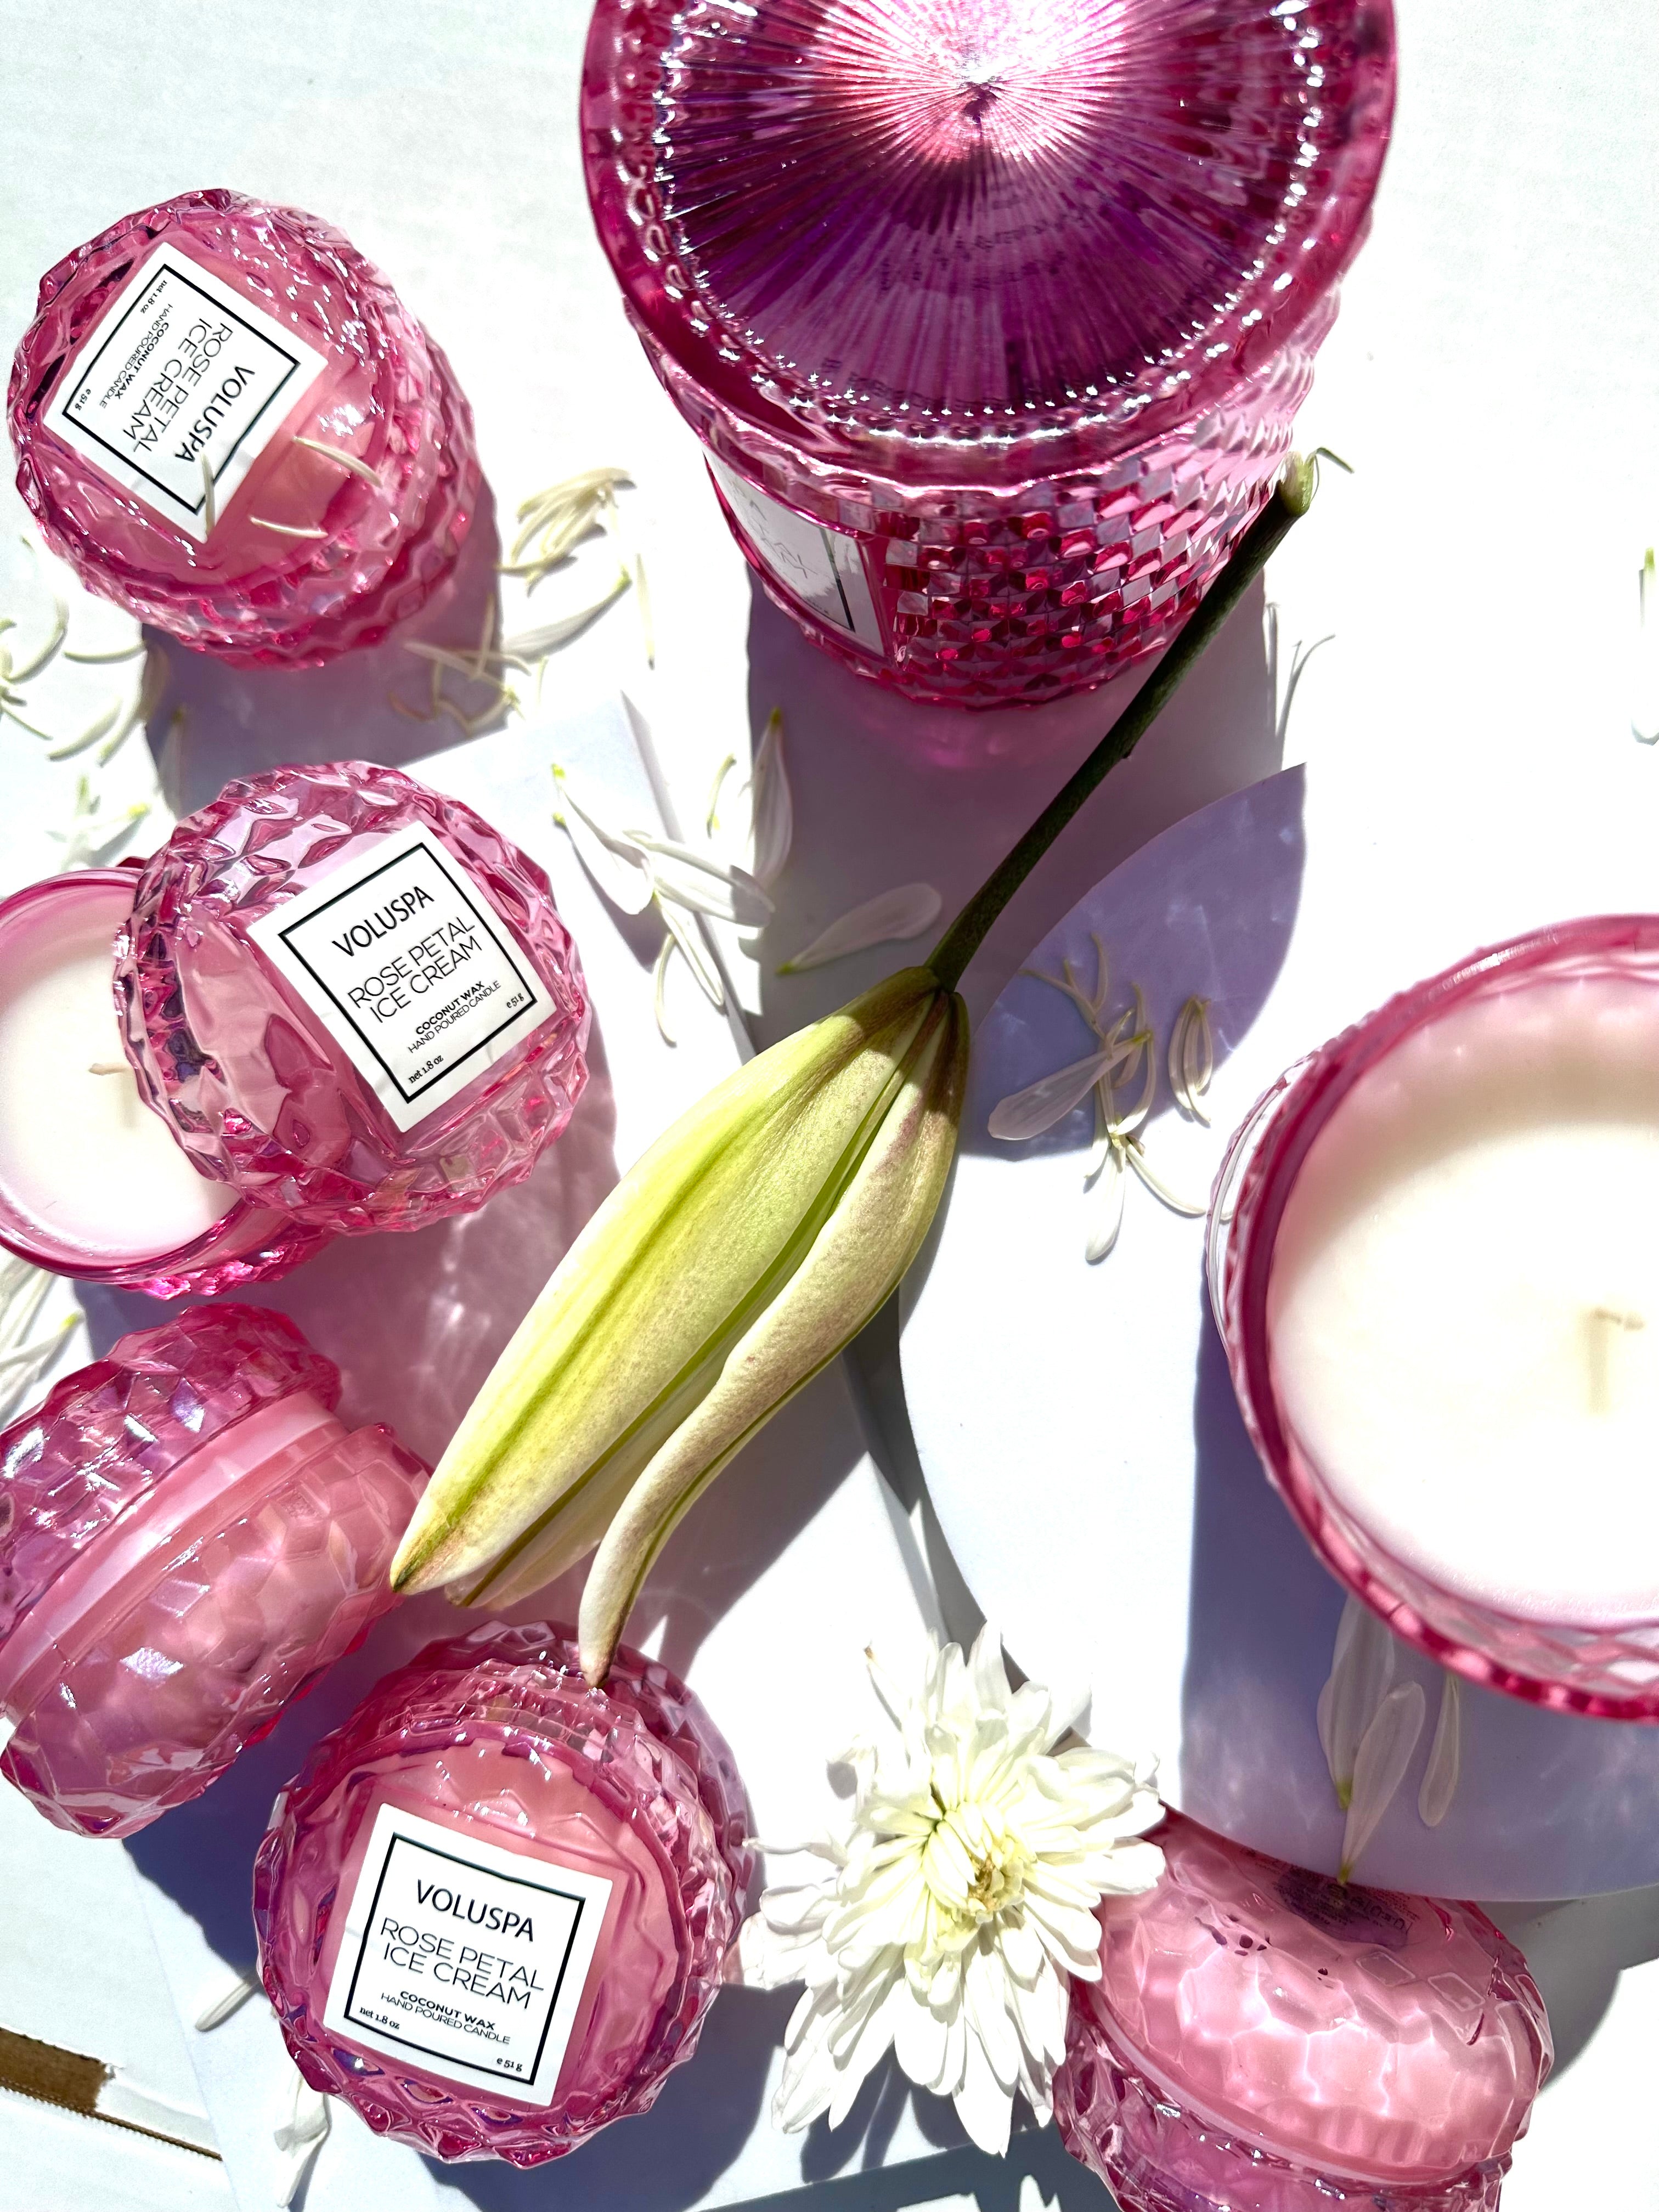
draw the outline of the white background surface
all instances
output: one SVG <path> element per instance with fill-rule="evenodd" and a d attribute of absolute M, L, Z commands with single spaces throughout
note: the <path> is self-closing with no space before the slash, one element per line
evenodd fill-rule
<path fill-rule="evenodd" d="M 0 334 L 8 346 L 27 322 L 40 271 L 124 210 L 215 182 L 313 208 L 383 265 L 445 344 L 477 410 L 484 465 L 503 507 L 572 469 L 616 459 L 640 482 L 627 507 L 651 562 L 659 652 L 654 683 L 638 667 L 624 605 L 556 669 L 547 698 L 621 672 L 635 685 L 694 816 L 712 767 L 780 702 L 787 711 L 799 833 L 768 954 L 781 958 L 856 899 L 916 876 L 965 892 L 1102 725 L 1100 702 L 971 720 L 907 708 L 818 659 L 750 590 L 722 530 L 693 443 L 661 398 L 625 325 L 586 217 L 574 121 L 582 5 L 330 4 L 297 0 L 260 15 L 182 0 L 159 25 L 107 0 L 0 4 Z M 1383 786 L 1482 830 L 1486 796 L 1515 782 L 1559 783 L 1628 746 L 1626 702 L 1637 559 L 1659 525 L 1658 18 L 1647 0 L 1403 0 L 1401 119 L 1374 231 L 1322 363 L 1308 425 L 1358 465 L 1274 566 L 1286 640 L 1338 633 L 1307 677 L 1290 734 L 1292 750 L 1347 779 L 1356 813 Z M 1090 805 L 996 932 L 969 982 L 976 1012 L 1085 888 L 1167 823 L 1279 764 L 1256 605 L 1245 608 L 1152 740 Z M 775 1804 L 814 1790 L 835 1703 L 853 1704 L 862 1618 L 805 1671 L 826 1675 L 820 1715 L 791 1730 L 759 1703 L 794 1659 L 799 1624 L 784 1591 L 831 1599 L 881 1546 L 878 1495 L 854 1473 L 753 1587 L 780 1593 L 763 1635 L 705 1588 L 704 1688 L 729 1730 L 754 1726 Z M 1585 2054 L 1547 2095 L 1504 2200 L 1512 2212 L 1572 2201 L 1659 2204 L 1659 2152 L 1639 2119 L 1652 1975 L 1628 1975 Z M 653 2212 L 802 2179 L 797 2150 L 759 2128 L 742 2172 L 720 2127 L 755 2094 L 752 2049 L 736 2031 L 681 2076 L 660 2173 L 600 2172 L 601 2149 L 518 2191 L 477 2203 L 635 2204 Z M 167 763 L 174 798 L 198 804 L 235 767 L 380 747 L 384 668 L 348 683 L 233 678 L 194 664 L 174 671 L 196 709 L 188 744 Z M 0 2204 L 191 2202 L 137 2137 L 8 2104 Z M 670 1060 L 649 1029 L 638 958 L 588 933 L 617 1115 L 611 1155 L 624 1160 L 724 1051 L 684 1000 L 681 1054 Z M 1581 2044 L 1626 1963 L 1654 1947 L 1641 1902 L 1571 1908 L 1533 1931 L 1558 2021 Z M 156 1829 L 178 1942 L 167 1946 L 185 2009 L 214 1995 L 229 1905 L 186 1859 L 184 1814 Z M 7 813 L 6 888 L 40 872 L 42 835 L 68 814 L 73 772 L 10 730 L 0 740 Z M 65 1875 L 49 1907 L 81 1978 L 80 2047 L 112 2057 L 88 1929 L 127 1926 L 131 1896 L 112 1876 L 96 1905 Z M 824 974 L 764 986 L 767 1035 L 849 994 L 889 959 L 874 953 Z M 1012 2180 L 964 2173 L 836 2185 L 875 2209 L 975 2186 L 986 2212 L 1012 2212 Z M 441 1421 L 442 1389 L 483 1348 L 456 1294 L 449 1339 L 409 1381 L 409 1419 Z M 268 2200 L 253 2148 L 278 2118 L 228 2057 L 247 2206 Z M 37 1986 L 9 1942 L 0 1952 L 0 2021 L 31 2032 Z M 537 761 L 509 830 L 556 864 Z M 319 1335 L 349 1316 L 351 1278 L 307 1272 Z M 228 1830 L 259 1816 L 233 1777 L 202 1802 Z M 137 745 L 111 771 L 109 809 L 148 784 Z M 356 2205 L 404 2189 L 349 2154 Z M 1386 965 L 1391 915 L 1381 900 L 1356 957 Z M 571 1183 L 610 1171 L 603 1142 L 580 1157 L 570 1133 Z M 869 2143 L 814 2151 L 813 2176 L 866 2157 Z M 726 1497 L 763 1498 L 763 1469 L 726 1477 Z M 1402 870 L 1394 896 L 1431 901 L 1437 887 Z M 708 1558 L 688 1529 L 677 1549 L 693 1583 Z M 781 1432 L 780 1452 L 823 1441 L 817 1425 Z M 580 889 L 566 866 L 558 888 L 580 931 Z M 420 1285 L 429 1312 L 452 1251 Z M 1066 2176 L 1066 2207 L 1100 2200 Z M 221 2037 L 255 2036 L 252 2007 Z"/>

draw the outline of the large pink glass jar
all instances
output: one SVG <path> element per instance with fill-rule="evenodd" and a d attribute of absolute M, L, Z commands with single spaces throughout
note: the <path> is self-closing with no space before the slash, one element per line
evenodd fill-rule
<path fill-rule="evenodd" d="M 1503 2178 L 1552 2059 L 1550 2033 L 1542 2002 L 1519 1953 L 1474 1906 L 1356 1888 L 1253 1853 L 1173 1814 L 1157 1832 L 1166 1871 L 1151 1893 L 1102 1903 L 1099 1981 L 1074 1980 L 1066 2060 L 1055 2083 L 1055 2116 L 1068 2148 L 1109 2183 L 1126 2212 L 1497 2212 Z"/>
<path fill-rule="evenodd" d="M 1547 1705 L 1608 1717 L 1659 1720 L 1659 1500 L 1652 1478 L 1652 1439 L 1659 1426 L 1659 1254 L 1650 1228 L 1659 1207 L 1659 917 L 1613 915 L 1567 921 L 1478 953 L 1400 995 L 1290 1070 L 1236 1136 L 1212 1204 L 1209 1243 L 1212 1293 L 1244 1419 L 1268 1474 L 1325 1565 L 1404 1638 L 1469 1678 Z"/>
<path fill-rule="evenodd" d="M 40 1408 L 0 1433 L 0 1709 L 12 1727 L 0 1769 L 54 1824 L 87 1835 L 125 1836 L 202 1791 L 392 1603 L 387 1569 L 428 1472 L 380 1426 L 349 1431 L 336 1416 L 340 1376 L 282 1314 L 226 1304 L 193 1309 L 159 1327 L 121 1338 L 103 1358 L 58 1382 Z"/>
<path fill-rule="evenodd" d="M 345 763 L 276 770 L 228 786 L 214 802 L 182 822 L 143 870 L 116 950 L 115 988 L 127 1053 L 143 1093 L 198 1170 L 248 1201 L 319 1231 L 408 1229 L 482 1205 L 495 1190 L 522 1180 L 568 1121 L 584 1085 L 590 1013 L 579 961 L 540 867 L 466 806 L 386 767 Z"/>
<path fill-rule="evenodd" d="M 385 280 L 337 231 L 311 216 L 217 190 L 188 193 L 127 217 L 64 258 L 41 279 L 37 315 L 17 349 L 8 404 L 21 490 L 47 540 L 88 585 L 188 645 L 240 663 L 313 665 L 377 637 L 418 609 L 450 571 L 476 509 L 479 482 L 470 412 L 442 355 Z"/>
<path fill-rule="evenodd" d="M 351 2103 L 374 2130 L 451 2160 L 496 2155 L 525 2167 L 564 2154 L 613 2120 L 648 2108 L 671 2069 L 690 2057 L 720 1981 L 750 1876 L 743 1791 L 728 1750 L 696 1700 L 662 1666 L 621 1650 L 602 1689 L 584 1682 L 574 1640 L 561 1629 L 489 1623 L 459 1640 L 434 1644 L 376 1688 L 343 1727 L 320 1742 L 277 1803 L 256 1865 L 254 1905 L 263 1978 L 293 2057 L 309 2082 Z"/>
<path fill-rule="evenodd" d="M 1037 701 L 1102 682 L 1168 640 L 1270 492 L 1335 306 L 1335 285 L 1363 235 L 1391 123 L 1395 54 L 1386 0 L 599 0 L 587 50 L 581 108 L 589 190 L 599 231 L 653 367 L 702 440 L 733 532 L 774 599 L 838 659 L 920 698 L 971 704 Z"/>

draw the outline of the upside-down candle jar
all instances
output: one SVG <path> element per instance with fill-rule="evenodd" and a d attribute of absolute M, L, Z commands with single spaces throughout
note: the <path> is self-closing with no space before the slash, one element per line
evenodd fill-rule
<path fill-rule="evenodd" d="M 0 1769 L 55 1824 L 88 1835 L 126 1836 L 202 1791 L 392 1603 L 387 1569 L 428 1472 L 384 1427 L 347 1429 L 335 1414 L 340 1376 L 283 1315 L 232 1304 L 194 1308 L 157 1328 L 121 1338 L 104 1358 L 58 1382 L 40 1408 L 0 1433 L 0 1707 L 12 1728 Z"/>
<path fill-rule="evenodd" d="M 217 189 L 186 194 L 124 219 L 49 270 L 12 371 L 9 412 L 21 489 L 48 542 L 91 586 L 189 645 L 236 662 L 313 665 L 377 637 L 418 609 L 449 573 L 476 508 L 479 481 L 470 413 L 442 355 L 381 276 L 337 231 L 310 216 Z"/>
<path fill-rule="evenodd" d="M 1548 1705 L 1614 1717 L 1659 1719 L 1659 1493 L 1652 1478 L 1659 1365 L 1659 917 L 1571 921 L 1477 955 L 1394 1000 L 1290 1071 L 1235 1139 L 1212 1212 L 1211 1280 L 1239 1401 L 1267 1469 L 1325 1563 L 1402 1637 L 1471 1678 Z"/>
<path fill-rule="evenodd" d="M 598 0 L 584 71 L 582 119 L 589 190 L 600 235 L 654 368 L 704 444 L 729 523 L 774 599 L 838 659 L 920 698 L 974 705 L 1036 701 L 1102 682 L 1169 639 L 1270 492 L 1335 306 L 1335 285 L 1362 237 L 1391 124 L 1394 67 L 1389 0 Z"/>
<path fill-rule="evenodd" d="M 321 1741 L 278 1801 L 256 1865 L 254 1901 L 262 1975 L 291 2052 L 307 2081 L 349 2102 L 375 2130 L 450 2160 L 496 2155 L 526 2167 L 565 2154 L 614 2119 L 647 2109 L 670 2069 L 690 2056 L 720 1978 L 751 1872 L 742 1788 L 727 1749 L 697 1701 L 660 1665 L 620 1650 L 602 1689 L 582 1680 L 574 1640 L 562 1630 L 494 1623 L 427 1650 L 379 1685 L 343 1728 Z"/>
<path fill-rule="evenodd" d="M 1503 2179 L 1552 2058 L 1545 2008 L 1519 1953 L 1474 1905 L 1352 1887 L 1244 1850 L 1175 1814 L 1155 1832 L 1167 1869 L 1152 1892 L 1102 1903 L 1098 1981 L 1074 1978 L 1066 2060 L 1055 2083 L 1055 2115 L 1067 2148 L 1107 2181 L 1128 2212 L 1496 2212 Z"/>

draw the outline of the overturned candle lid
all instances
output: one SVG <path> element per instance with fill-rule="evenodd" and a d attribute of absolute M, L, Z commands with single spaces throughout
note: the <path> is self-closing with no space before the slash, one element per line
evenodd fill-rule
<path fill-rule="evenodd" d="M 1099 1982 L 1074 1980 L 1066 2061 L 1055 2085 L 1055 2114 L 1068 2149 L 1109 2182 L 1127 2212 L 1164 2212 L 1172 2205 L 1249 2205 L 1270 2212 L 1328 2212 L 1332 2205 L 1413 2207 L 1413 2212 L 1495 2212 L 1503 2177 L 1552 2059 L 1545 2008 L 1520 1954 L 1474 1906 L 1348 1887 L 1241 1848 L 1173 1814 L 1156 1833 L 1166 1870 L 1152 1892 L 1102 1903 Z"/>
<path fill-rule="evenodd" d="M 385 280 L 337 231 L 312 216 L 216 189 L 187 193 L 126 217 L 58 263 L 41 280 L 37 315 L 16 352 L 9 413 L 21 490 L 48 542 L 91 586 L 187 644 L 236 662 L 313 665 L 372 640 L 417 610 L 450 572 L 477 504 L 479 481 L 470 413 L 442 355 Z"/>
<path fill-rule="evenodd" d="M 335 1414 L 341 1378 L 283 1314 L 231 1304 L 192 1309 L 157 1328 L 122 1337 L 104 1358 L 58 1382 L 40 1407 L 0 1433 L 0 1710 L 14 1725 L 0 1769 L 55 1824 L 88 1835 L 126 1836 L 199 1793 L 392 1602 L 386 1570 L 428 1472 L 384 1427 L 348 1430 Z"/>
<path fill-rule="evenodd" d="M 449 2160 L 497 2156 L 526 2167 L 563 2154 L 616 2119 L 648 2109 L 671 2069 L 690 2057 L 719 1984 L 752 1871 L 744 1794 L 730 1752 L 696 1698 L 659 1663 L 619 1650 L 602 1688 L 586 1684 L 568 1631 L 496 1621 L 427 1650 L 375 1688 L 342 1727 L 316 1744 L 301 1773 L 279 1796 L 255 1867 L 254 1911 L 262 1976 L 291 2054 L 309 2083 L 351 2104 L 375 2130 Z"/>
<path fill-rule="evenodd" d="M 322 1231 L 408 1229 L 482 1205 L 496 1189 L 524 1179 L 544 1146 L 564 1128 L 584 1085 L 590 1013 L 579 961 L 540 868 L 469 808 L 388 768 L 346 763 L 277 770 L 228 786 L 215 802 L 183 821 L 145 867 L 117 948 L 116 983 L 126 1049 L 143 1092 L 204 1174 L 229 1183 L 243 1199 Z"/>

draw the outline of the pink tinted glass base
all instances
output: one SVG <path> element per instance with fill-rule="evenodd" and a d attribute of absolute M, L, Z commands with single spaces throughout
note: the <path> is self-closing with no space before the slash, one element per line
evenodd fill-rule
<path fill-rule="evenodd" d="M 768 0 L 738 11 L 710 0 L 599 0 L 585 67 L 582 130 L 595 220 L 649 356 L 674 400 L 714 454 L 792 509 L 854 537 L 882 635 L 868 653 L 768 575 L 768 587 L 815 640 L 854 667 L 918 696 L 972 704 L 1040 699 L 1099 682 L 1168 636 L 1266 493 L 1334 306 L 1334 285 L 1360 240 L 1392 119 L 1394 25 L 1385 0 L 1312 0 L 1292 9 L 1231 0 Z"/>
<path fill-rule="evenodd" d="M 1208 1235 L 1211 1293 L 1244 1422 L 1268 1474 L 1325 1565 L 1382 1617 L 1396 1634 L 1466 1678 L 1552 1709 L 1650 1722 L 1659 1720 L 1659 1617 L 1598 1627 L 1519 1617 L 1445 1586 L 1396 1556 L 1337 1497 L 1282 1412 L 1274 1389 L 1267 1311 L 1274 1243 L 1297 1174 L 1314 1140 L 1359 1079 L 1406 1038 L 1456 1008 L 1539 984 L 1599 976 L 1659 988 L 1659 921 L 1651 916 L 1605 916 L 1569 921 L 1484 951 L 1401 994 L 1286 1073 L 1236 1135 L 1213 1197 Z"/>
<path fill-rule="evenodd" d="M 110 1223 L 107 1249 L 94 1251 L 82 1240 L 66 1240 L 14 1187 L 0 1158 L 0 1246 L 41 1269 L 112 1287 L 138 1289 L 165 1299 L 184 1295 L 214 1296 L 257 1281 L 277 1279 L 329 1242 L 326 1233 L 244 1200 L 236 1201 L 207 1231 L 181 1245 L 152 1249 L 120 1238 L 118 1224 Z M 0 903 L 0 976 L 28 967 L 41 948 L 88 927 L 107 934 L 111 961 L 111 1033 L 118 1037 L 113 989 L 114 939 L 130 915 L 137 877 L 134 869 L 80 870 L 27 887 Z M 43 1071 L 43 1101 L 50 1096 L 50 1071 Z"/>
<path fill-rule="evenodd" d="M 127 1048 L 142 1090 L 204 1171 L 232 1183 L 249 1203 L 276 1210 L 312 1230 L 347 1233 L 418 1227 L 446 1215 L 474 1211 L 497 1190 L 524 1180 L 544 1148 L 565 1128 L 585 1084 L 591 1014 L 576 949 L 556 910 L 544 872 L 470 809 L 393 770 L 362 762 L 283 769 L 228 786 L 213 804 L 184 820 L 143 872 L 117 953 L 116 980 Z M 365 842 L 413 825 L 429 829 L 478 883 L 551 996 L 550 1018 L 444 1105 L 408 1131 L 398 1131 L 337 1042 L 248 941 L 250 926 Z"/>
<path fill-rule="evenodd" d="M 601 1691 L 581 1680 L 574 1642 L 563 1631 L 489 1623 L 465 1638 L 434 1645 L 374 1690 L 343 1728 L 322 1741 L 279 1802 L 256 1865 L 254 1906 L 263 1978 L 295 2060 L 313 2086 L 344 2098 L 375 2130 L 450 2160 L 494 2156 L 528 2167 L 568 2153 L 611 2121 L 649 2108 L 670 2069 L 691 2056 L 719 1983 L 751 1873 L 743 1794 L 729 1752 L 699 1705 L 662 1667 L 623 1650 Z M 533 2108 L 407 2065 L 324 2031 L 321 2023 L 350 1883 L 380 1804 L 391 1803 L 506 1848 L 604 1875 L 614 1886 L 586 1993 L 550 2106 Z"/>
<path fill-rule="evenodd" d="M 54 1824 L 86 1835 L 125 1836 L 202 1791 L 390 1607 L 389 1564 L 426 1480 L 426 1469 L 380 1427 L 349 1432 L 325 1410 L 338 1398 L 338 1375 L 281 1315 L 228 1305 L 201 1308 L 118 1342 L 106 1358 L 57 1384 L 41 1408 L 0 1435 L 0 1668 L 22 1637 L 39 1654 L 18 1686 L 21 1707 L 0 1770 Z M 291 1406 L 301 1437 L 284 1448 L 240 1440 Z"/>
<path fill-rule="evenodd" d="M 42 278 L 37 318 L 19 345 L 8 403 L 20 488 L 48 542 L 89 586 L 188 645 L 241 665 L 314 665 L 374 640 L 420 608 L 451 568 L 477 507 L 479 477 L 470 412 L 442 355 L 379 273 L 332 228 L 299 210 L 264 205 L 232 191 L 192 192 L 127 217 L 67 257 Z M 70 358 L 142 254 L 165 238 L 323 354 L 328 365 L 256 462 L 204 543 L 198 543 L 47 430 L 45 417 Z M 302 435 L 349 454 L 374 473 L 378 483 L 294 441 Z M 254 517 L 323 537 L 288 536 L 257 526 Z"/>
<path fill-rule="evenodd" d="M 1167 1872 L 1152 1893 L 1103 1904 L 1099 1983 L 1074 1982 L 1066 2060 L 1055 2086 L 1055 2114 L 1068 2148 L 1109 2184 L 1127 2212 L 1323 2212 L 1334 2203 L 1378 2212 L 1490 2212 L 1551 2058 L 1545 2009 L 1519 1954 L 1474 1907 L 1342 1886 L 1230 1844 L 1176 1814 L 1157 1833 Z"/>

